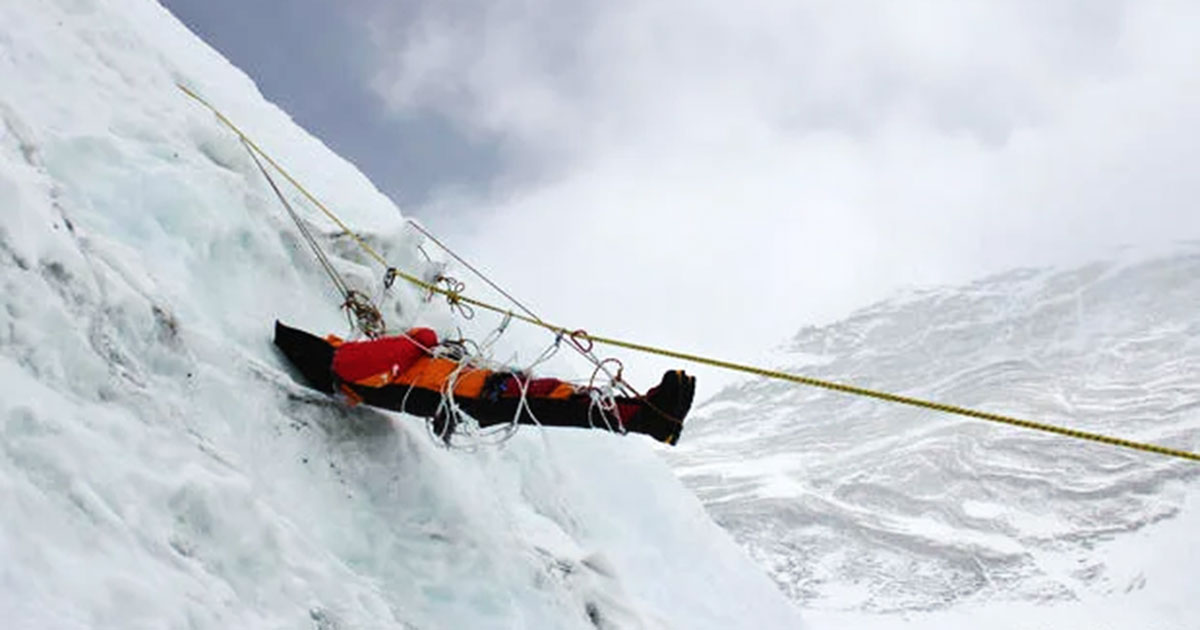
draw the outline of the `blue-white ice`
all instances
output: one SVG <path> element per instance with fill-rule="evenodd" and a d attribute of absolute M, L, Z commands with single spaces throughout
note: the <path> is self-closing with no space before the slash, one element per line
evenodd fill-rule
<path fill-rule="evenodd" d="M 46 0 L 0 3 L 0 471 L 0 617 L 7 628 L 800 628 L 796 609 L 705 512 L 642 438 L 585 431 L 523 431 L 502 447 L 465 452 L 438 448 L 417 419 L 363 408 L 348 410 L 296 386 L 269 341 L 275 317 L 317 331 L 346 332 L 334 293 L 235 137 L 175 88 L 186 82 L 219 105 L 396 264 L 419 271 L 424 263 L 394 206 L 357 172 L 262 99 L 252 83 L 151 0 Z M 301 207 L 343 271 L 358 286 L 377 288 L 377 272 L 309 206 Z M 448 328 L 452 315 L 401 288 L 388 315 L 394 327 L 419 320 Z"/>

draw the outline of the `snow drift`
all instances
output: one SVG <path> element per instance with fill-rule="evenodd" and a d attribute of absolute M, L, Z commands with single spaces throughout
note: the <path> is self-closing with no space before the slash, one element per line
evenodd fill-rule
<path fill-rule="evenodd" d="M 345 332 L 336 298 L 236 138 L 176 89 L 177 82 L 194 87 L 219 106 L 397 264 L 420 270 L 415 237 L 398 229 L 401 215 L 364 177 L 262 99 L 251 82 L 150 0 L 50 0 L 0 4 L 0 380 L 0 615 L 7 627 L 634 628 L 800 627 L 795 610 L 711 520 L 643 440 L 595 432 L 526 430 L 500 448 L 448 452 L 432 443 L 419 420 L 365 408 L 349 410 L 296 386 L 269 342 L 275 317 L 317 331 Z M 398 308 L 386 313 L 395 327 L 420 319 L 445 327 L 450 316 L 399 289 Z M 325 232 L 340 269 L 362 287 L 377 281 L 354 248 Z M 320 215 L 301 207 L 316 229 L 328 230 Z"/>
<path fill-rule="evenodd" d="M 1200 610 L 1194 596 L 1200 545 L 1193 533 L 1200 524 L 1200 467 L 1193 462 L 759 379 L 728 387 L 694 411 L 687 441 L 669 455 L 677 470 L 705 501 L 714 517 L 736 535 L 790 595 L 819 620 L 858 628 L 900 625 L 907 618 L 920 627 L 1187 628 Z M 842 321 L 803 329 L 780 350 L 779 361 L 793 372 L 1194 451 L 1200 450 L 1200 322 L 1195 311 L 1200 288 L 1200 243 L 1182 243 L 1173 251 L 1126 252 L 1078 268 L 1014 270 L 964 286 L 914 290 L 863 309 Z M 817 611 L 859 611 L 836 620 Z M 904 614 L 887 618 L 860 615 L 862 611 Z"/>

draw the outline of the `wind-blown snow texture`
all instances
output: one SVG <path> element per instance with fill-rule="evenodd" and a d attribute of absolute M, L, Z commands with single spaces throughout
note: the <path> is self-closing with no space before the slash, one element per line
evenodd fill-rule
<path fill-rule="evenodd" d="M 149 0 L 47 0 L 0 3 L 0 519 L 0 616 L 6 628 L 660 628 L 799 627 L 794 607 L 718 527 L 641 438 L 582 431 L 523 431 L 503 447 L 464 452 L 435 447 L 418 419 L 362 408 L 350 410 L 295 385 L 269 340 L 275 317 L 318 331 L 346 331 L 334 294 L 236 138 L 174 87 L 177 81 L 192 85 L 218 104 L 396 263 L 420 271 L 413 235 L 399 231 L 400 215 L 359 173 L 262 100 L 250 81 Z M 358 286 L 371 288 L 377 275 L 343 238 L 324 236 L 340 267 Z M 402 288 L 391 323 L 400 327 L 419 318 L 444 327 L 449 317 Z M 320 214 L 301 207 L 316 229 L 332 234 Z"/>
<path fill-rule="evenodd" d="M 791 596 L 809 609 L 812 623 L 875 628 L 912 620 L 921 627 L 1194 627 L 1200 606 L 1195 597 L 1200 563 L 1200 467 L 1194 463 L 765 380 L 730 386 L 698 409 L 671 461 L 719 522 L 733 532 Z M 1200 452 L 1200 244 L 1169 254 L 1128 256 L 1067 271 L 1015 271 L 955 289 L 918 291 L 868 308 L 837 324 L 803 329 L 780 352 L 789 371 Z M 888 617 L 823 615 L 840 609 L 906 613 Z"/>

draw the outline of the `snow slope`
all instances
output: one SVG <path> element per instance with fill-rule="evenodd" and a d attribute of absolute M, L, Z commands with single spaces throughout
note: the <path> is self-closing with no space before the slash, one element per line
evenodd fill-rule
<path fill-rule="evenodd" d="M 335 295 L 236 139 L 174 86 L 185 82 L 215 102 L 396 264 L 421 271 L 414 235 L 399 230 L 400 214 L 360 174 L 263 100 L 250 81 L 150 0 L 43 0 L 0 3 L 0 527 L 0 616 L 6 628 L 796 628 L 801 622 L 791 604 L 703 510 L 641 438 L 582 431 L 523 431 L 502 447 L 453 452 L 436 446 L 416 419 L 364 408 L 349 410 L 296 386 L 269 341 L 275 317 L 315 331 L 346 332 Z M 375 271 L 313 209 L 302 207 L 342 270 L 359 287 L 377 289 Z M 400 288 L 388 314 L 394 328 L 419 319 L 446 328 L 451 315 Z"/>
<path fill-rule="evenodd" d="M 727 388 L 696 410 L 683 446 L 670 454 L 674 465 L 719 522 L 732 531 L 820 627 L 1064 628 L 1194 628 L 1200 605 L 1195 597 L 1200 555 L 1200 466 L 1190 462 L 759 379 Z M 780 352 L 780 363 L 789 371 L 1200 452 L 1200 243 L 1169 252 L 1127 254 L 1071 270 L 1016 270 L 963 287 L 915 291 L 867 308 L 839 323 L 803 329 Z"/>

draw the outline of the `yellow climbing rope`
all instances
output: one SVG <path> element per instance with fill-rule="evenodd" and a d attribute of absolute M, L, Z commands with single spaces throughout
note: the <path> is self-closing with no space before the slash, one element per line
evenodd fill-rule
<path fill-rule="evenodd" d="M 539 318 L 524 315 L 463 295 L 458 287 L 447 289 L 431 283 L 389 265 L 385 259 L 341 220 L 215 107 L 186 86 L 179 84 L 181 90 L 208 109 L 244 142 L 262 157 L 346 234 L 355 240 L 366 253 L 385 268 L 389 276 L 399 277 L 432 293 L 443 295 L 453 304 L 468 304 L 547 329 L 557 336 L 628 349 L 769 378 L 912 406 L 934 411 L 963 416 L 1095 442 L 1200 462 L 1200 454 L 1187 451 L 993 413 L 794 374 L 590 334 L 545 322 Z"/>
<path fill-rule="evenodd" d="M 211 111 L 219 120 L 238 135 L 240 140 L 244 142 L 256 152 L 308 199 L 313 203 L 346 234 L 351 237 L 375 260 L 387 268 L 387 261 L 359 236 L 355 233 L 329 209 L 306 189 L 269 155 L 264 151 L 249 137 L 220 111 L 194 91 L 182 84 L 177 83 L 178 88 Z"/>

